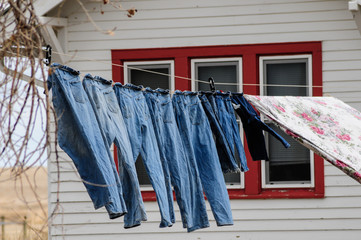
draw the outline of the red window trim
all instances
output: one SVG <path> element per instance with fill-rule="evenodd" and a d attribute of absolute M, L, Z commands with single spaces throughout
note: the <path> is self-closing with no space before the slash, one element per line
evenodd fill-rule
<path fill-rule="evenodd" d="M 306 54 L 312 55 L 312 71 L 313 86 L 322 86 L 322 42 L 297 42 L 295 43 L 278 43 L 266 44 L 232 45 L 207 46 L 191 47 L 157 48 L 135 49 L 120 49 L 111 51 L 113 64 L 123 65 L 125 61 L 144 61 L 167 60 L 174 60 L 175 71 L 175 75 L 189 78 L 191 77 L 190 66 L 191 59 L 202 58 L 215 58 L 242 57 L 243 80 L 243 84 L 259 84 L 259 56 L 272 56 Z M 324 163 L 322 158 L 315 154 L 314 158 L 315 188 L 293 188 L 287 189 L 283 188 L 265 189 L 261 189 L 261 165 L 259 161 L 248 161 L 248 165 L 250 169 L 245 175 L 245 189 L 228 189 L 230 199 L 258 199 L 281 198 L 324 198 Z M 113 81 L 124 83 L 123 67 L 112 65 Z M 175 88 L 181 90 L 191 90 L 191 81 L 175 77 Z M 243 85 L 243 92 L 247 94 L 259 95 L 260 91 L 258 86 Z M 155 201 L 156 197 L 154 191 L 142 191 L 144 201 Z M 322 88 L 316 87 L 312 87 L 313 96 L 322 96 Z M 251 159 L 246 142 L 245 141 L 246 159 Z"/>

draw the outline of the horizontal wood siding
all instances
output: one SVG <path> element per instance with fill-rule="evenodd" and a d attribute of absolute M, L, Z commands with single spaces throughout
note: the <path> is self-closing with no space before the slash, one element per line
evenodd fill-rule
<path fill-rule="evenodd" d="M 334 96 L 361 110 L 361 37 L 352 15 L 347 9 L 348 1 L 340 0 L 320 1 L 308 0 L 230 0 L 226 1 L 214 0 L 186 0 L 182 1 L 158 0 L 136 1 L 121 1 L 124 9 L 135 7 L 138 11 L 133 18 L 128 18 L 125 11 L 119 11 L 110 5 L 102 6 L 103 15 L 101 11 L 101 3 L 92 1 L 85 3 L 90 15 L 97 26 L 105 31 L 115 28 L 113 36 L 96 31 L 80 7 L 72 1 L 72 5 L 64 4 L 61 14 L 68 17 L 68 53 L 74 56 L 68 65 L 82 72 L 111 79 L 111 49 L 194 46 L 313 41 L 322 41 L 324 94 Z M 145 204 L 149 220 L 139 227 L 125 230 L 121 219 L 109 220 L 105 209 L 95 210 L 71 161 L 59 148 L 59 162 L 55 164 L 55 154 L 51 153 L 49 165 L 50 210 L 54 209 L 58 198 L 60 203 L 50 231 L 51 239 L 83 240 L 108 239 L 242 239 L 292 239 L 296 240 L 313 239 L 359 239 L 361 234 L 361 185 L 328 163 L 325 163 L 325 199 L 261 199 L 257 200 L 245 199 L 231 201 L 235 225 L 228 227 L 217 227 L 209 207 L 208 212 L 212 227 L 187 234 L 181 226 L 179 210 L 176 206 L 177 223 L 171 228 L 158 228 L 160 217 L 157 204 L 149 201 Z"/>

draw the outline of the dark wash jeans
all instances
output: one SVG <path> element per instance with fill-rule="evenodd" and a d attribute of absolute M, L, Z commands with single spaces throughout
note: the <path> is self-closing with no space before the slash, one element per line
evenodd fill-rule
<path fill-rule="evenodd" d="M 214 216 L 218 226 L 233 225 L 232 215 L 229 198 L 217 152 L 209 122 L 203 109 L 197 93 L 186 91 L 184 92 L 176 91 L 172 99 L 174 105 L 176 118 L 182 139 L 189 159 L 195 159 L 202 184 L 204 190 L 211 207 Z M 202 219 L 204 223 L 206 219 L 206 214 Z"/>
<path fill-rule="evenodd" d="M 113 160 L 112 152 L 109 149 L 114 142 L 117 147 L 119 172 L 126 172 L 129 178 L 132 189 L 133 189 L 134 195 L 128 194 L 123 194 L 127 209 L 139 209 L 139 215 L 133 217 L 138 221 L 142 221 L 147 219 L 141 194 L 135 166 L 133 159 L 132 149 L 125 124 L 117 100 L 115 93 L 112 87 L 112 81 L 97 76 L 93 77 L 88 73 L 83 80 L 83 86 L 91 103 L 97 118 L 105 143 L 108 148 L 108 153 Z M 133 210 L 127 210 L 132 213 L 136 211 Z"/>
<path fill-rule="evenodd" d="M 222 127 L 217 113 L 216 104 L 215 99 L 212 92 L 199 92 L 199 98 L 202 104 L 204 110 L 208 119 L 213 133 L 215 137 L 216 145 L 217 150 L 222 170 L 224 173 L 233 172 L 238 172 L 240 171 L 236 161 L 234 152 L 232 152 L 230 143 L 226 136 L 225 132 Z"/>
<path fill-rule="evenodd" d="M 240 163 L 242 171 L 248 171 L 247 161 L 244 148 L 242 142 L 236 117 L 235 116 L 235 112 L 233 108 L 230 96 L 230 92 L 224 93 L 217 91 L 215 96 L 215 100 L 217 108 L 214 110 L 219 113 L 217 115 L 221 126 L 230 145 L 233 156 L 237 156 L 235 151 L 237 150 Z"/>
<path fill-rule="evenodd" d="M 126 125 L 130 141 L 132 146 L 133 158 L 134 163 L 135 163 L 139 154 L 142 156 L 147 173 L 156 194 L 157 199 L 161 215 L 161 220 L 160 227 L 172 226 L 172 221 L 170 215 L 170 208 L 167 194 L 167 190 L 165 182 L 165 178 L 161 162 L 160 155 L 155 134 L 154 129 L 150 115 L 149 109 L 142 91 L 142 87 L 129 84 L 124 86 L 117 82 L 114 86 L 114 90 Z M 130 211 L 139 211 L 139 209 L 128 209 L 128 214 L 124 216 L 125 227 L 132 227 L 140 224 L 141 223 L 132 217 L 138 214 Z M 124 173 L 121 178 L 124 188 L 124 194 L 135 194 L 128 176 Z"/>
<path fill-rule="evenodd" d="M 236 113 L 240 116 L 245 133 L 248 145 L 249 150 L 253 160 L 269 160 L 266 148 L 265 139 L 264 140 L 263 130 L 268 132 L 282 143 L 286 148 L 290 147 L 290 144 L 270 127 L 261 121 L 260 117 L 256 111 L 248 101 L 244 97 L 242 93 L 232 93 L 231 98 L 232 102 L 236 105 L 235 109 Z"/>
<path fill-rule="evenodd" d="M 144 94 L 146 98 L 150 111 L 157 138 L 160 154 L 166 179 L 168 199 L 172 207 L 173 205 L 173 194 L 171 184 L 173 185 L 177 201 L 180 211 L 182 217 L 183 227 L 187 228 L 188 232 L 209 226 L 207 219 L 202 219 L 202 215 L 206 215 L 206 208 L 201 185 L 200 179 L 195 167 L 196 163 L 188 160 L 185 151 L 177 125 L 173 109 L 173 105 L 170 97 L 169 90 L 158 89 L 154 90 L 147 88 Z M 173 212 L 171 216 L 175 216 Z"/>
<path fill-rule="evenodd" d="M 122 197 L 122 190 L 114 162 L 109 156 L 108 149 L 103 140 L 99 126 L 94 112 L 87 95 L 83 88 L 82 84 L 79 77 L 79 72 L 68 67 L 55 63 L 51 65 L 52 73 L 48 78 L 48 88 L 52 90 L 52 100 L 56 114 L 58 129 L 58 142 L 60 147 L 67 153 L 74 163 L 94 205 L 95 209 L 105 206 L 111 219 L 121 216 L 127 211 L 125 203 Z"/>

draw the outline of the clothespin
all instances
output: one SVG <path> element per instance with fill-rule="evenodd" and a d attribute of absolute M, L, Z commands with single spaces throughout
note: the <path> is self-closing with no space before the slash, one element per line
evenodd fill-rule
<path fill-rule="evenodd" d="M 52 47 L 48 44 L 46 47 L 46 58 L 45 56 L 44 63 L 48 66 L 49 66 L 51 62 L 52 51 Z"/>
<path fill-rule="evenodd" d="M 215 92 L 216 88 L 215 87 L 215 83 L 213 77 L 211 77 L 207 80 L 210 82 L 210 88 L 212 92 Z"/>

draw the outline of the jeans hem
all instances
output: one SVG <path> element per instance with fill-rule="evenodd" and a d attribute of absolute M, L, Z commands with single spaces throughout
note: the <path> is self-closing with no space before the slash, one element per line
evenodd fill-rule
<path fill-rule="evenodd" d="M 187 228 L 187 232 L 189 233 L 199 229 L 207 228 L 211 226 L 208 224 L 201 226 L 197 225 L 190 228 Z"/>
<path fill-rule="evenodd" d="M 159 228 L 161 228 L 172 227 L 173 225 L 173 223 L 169 222 L 161 222 L 159 226 Z"/>
<path fill-rule="evenodd" d="M 141 225 L 141 223 L 139 222 L 136 223 L 132 225 L 127 226 L 125 225 L 124 224 L 124 228 L 127 229 L 133 228 Z"/>
<path fill-rule="evenodd" d="M 250 170 L 249 169 L 248 167 L 242 167 L 241 170 L 242 172 L 246 172 Z"/>
<path fill-rule="evenodd" d="M 120 217 L 126 214 L 128 212 L 121 212 L 123 213 L 120 212 L 118 213 L 109 213 L 109 218 L 112 220 Z"/>
<path fill-rule="evenodd" d="M 231 226 L 235 224 L 232 222 L 230 223 L 217 223 L 218 228 L 219 227 L 224 226 Z"/>

